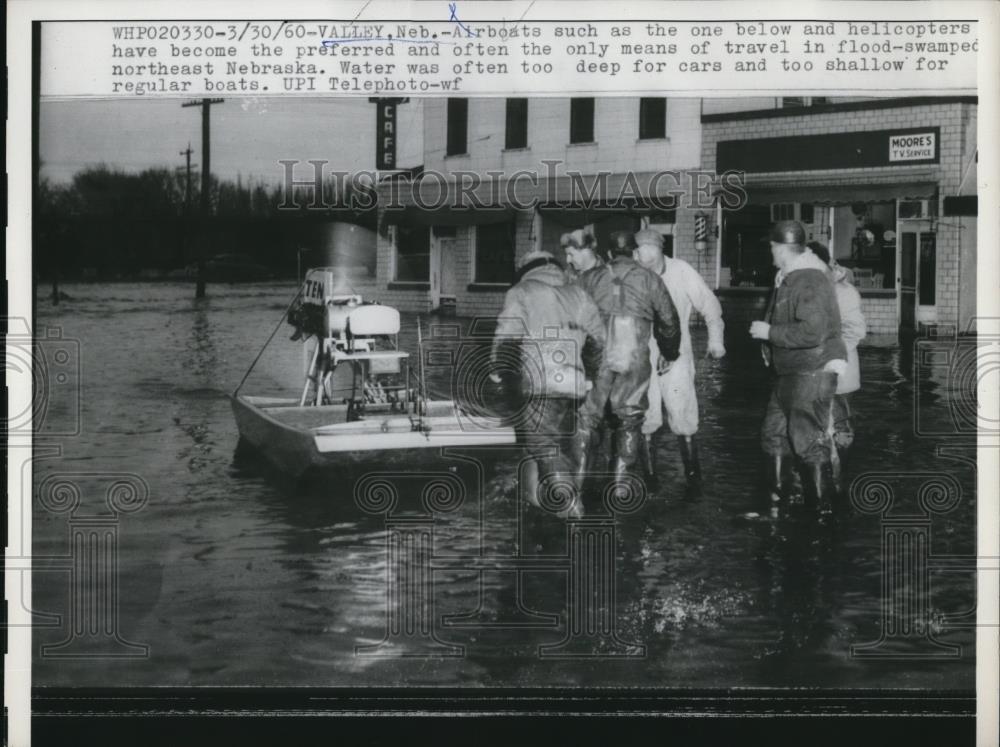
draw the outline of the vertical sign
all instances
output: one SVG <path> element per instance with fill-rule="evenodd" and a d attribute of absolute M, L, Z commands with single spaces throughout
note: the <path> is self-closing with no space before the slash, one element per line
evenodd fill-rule
<path fill-rule="evenodd" d="M 397 104 L 407 102 L 408 98 L 370 98 L 368 102 L 375 103 L 377 107 L 376 124 L 376 170 L 396 170 L 397 140 Z"/>

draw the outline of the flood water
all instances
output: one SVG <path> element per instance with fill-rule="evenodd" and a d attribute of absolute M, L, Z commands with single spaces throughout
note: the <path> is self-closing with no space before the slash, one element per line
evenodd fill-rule
<path fill-rule="evenodd" d="M 59 615 L 35 630 L 34 682 L 39 685 L 280 685 L 639 686 L 672 687 L 795 686 L 971 689 L 974 685 L 974 627 L 948 620 L 975 607 L 973 573 L 935 569 L 935 558 L 975 553 L 975 458 L 968 439 L 914 432 L 943 433 L 954 420 L 955 396 L 942 375 L 915 381 L 912 355 L 895 348 L 862 348 L 863 390 L 855 395 L 857 439 L 847 468 L 851 477 L 877 473 L 896 497 L 891 514 L 929 532 L 928 592 L 910 589 L 914 627 L 891 636 L 878 657 L 852 656 L 851 646 L 878 641 L 884 631 L 883 517 L 847 506 L 835 520 L 821 524 L 795 507 L 774 520 L 748 520 L 744 514 L 763 511 L 758 430 L 769 386 L 757 352 L 733 329 L 729 355 L 720 362 L 701 360 L 698 375 L 705 499 L 683 503 L 680 458 L 672 436 L 660 434 L 659 456 L 662 490 L 634 512 L 614 519 L 614 590 L 604 632 L 562 650 L 569 614 L 566 524 L 519 505 L 515 495 L 517 453 L 465 449 L 367 469 L 392 473 L 402 497 L 417 494 L 430 473 L 461 483 L 465 501 L 433 513 L 433 534 L 421 534 L 435 569 L 420 589 L 434 601 L 428 620 L 380 647 L 395 607 L 389 558 L 403 518 L 421 517 L 401 504 L 393 517 L 360 510 L 353 496 L 361 474 L 332 471 L 298 483 L 273 472 L 259 456 L 237 448 L 238 438 L 228 398 L 295 293 L 291 285 L 210 285 L 208 298 L 196 302 L 190 285 L 150 284 L 65 285 L 69 299 L 54 307 L 40 293 L 35 327 L 60 327 L 63 339 L 79 341 L 79 434 L 49 439 L 62 453 L 36 452 L 34 484 L 68 472 L 82 495 L 76 513 L 58 513 L 34 499 L 34 556 L 67 557 L 72 520 L 101 512 L 107 485 L 136 476 L 148 486 L 148 499 L 138 510 L 113 517 L 117 549 L 118 617 L 105 625 L 119 637 L 104 653 L 136 653 L 121 642 L 148 646 L 147 656 L 80 659 L 39 654 L 39 646 L 67 640 L 75 617 L 66 563 L 34 575 L 34 611 Z M 302 350 L 284 323 L 242 391 L 295 396 L 301 384 Z M 956 506 L 923 515 L 916 497 L 933 472 L 950 476 L 961 495 Z M 45 416 L 50 430 L 69 432 L 77 414 L 72 393 L 54 393 Z M 452 370 L 428 370 L 432 389 L 448 389 Z M 402 344 L 413 344 L 415 319 L 406 317 Z M 535 558 L 516 572 L 510 558 Z M 940 657 L 948 646 L 961 646 L 960 655 Z"/>

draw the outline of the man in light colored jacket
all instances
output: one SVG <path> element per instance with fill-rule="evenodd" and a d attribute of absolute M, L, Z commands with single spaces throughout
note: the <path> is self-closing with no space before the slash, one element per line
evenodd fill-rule
<path fill-rule="evenodd" d="M 861 304 L 861 295 L 852 283 L 852 276 L 849 269 L 838 265 L 826 246 L 818 242 L 810 242 L 806 247 L 830 268 L 830 272 L 841 317 L 841 335 L 847 350 L 847 367 L 839 377 L 831 414 L 831 433 L 834 443 L 841 457 L 852 444 L 854 439 L 848 395 L 860 389 L 860 368 L 857 348 L 859 343 L 866 335 L 867 327 Z M 839 473 L 840 459 L 834 461 L 834 467 Z"/>
<path fill-rule="evenodd" d="M 721 304 L 696 270 L 684 261 L 664 254 L 664 237 L 655 230 L 646 229 L 636 234 L 636 256 L 639 263 L 656 273 L 663 281 L 678 312 L 681 330 L 680 358 L 667 370 L 656 375 L 655 386 L 649 386 L 649 405 L 643 427 L 647 468 L 655 474 L 653 436 L 663 423 L 662 410 L 666 410 L 668 427 L 677 437 L 684 465 L 686 481 L 685 497 L 692 500 L 701 496 L 701 472 L 695 435 L 699 426 L 698 407 L 695 385 L 695 363 L 689 326 L 692 310 L 697 311 L 705 320 L 709 334 L 708 354 L 718 359 L 726 355 L 723 339 L 724 327 Z M 650 351 L 653 367 L 659 357 L 659 348 L 651 338 Z"/>

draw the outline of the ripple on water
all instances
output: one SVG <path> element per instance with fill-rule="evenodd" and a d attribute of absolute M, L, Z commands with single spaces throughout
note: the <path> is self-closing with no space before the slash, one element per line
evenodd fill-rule
<path fill-rule="evenodd" d="M 967 653 L 944 669 L 931 663 L 851 661 L 848 647 L 878 639 L 882 611 L 881 519 L 858 515 L 827 531 L 794 519 L 763 522 L 735 521 L 748 510 L 763 513 L 758 432 L 769 384 L 756 351 L 733 346 L 722 362 L 698 366 L 702 424 L 699 437 L 707 497 L 693 506 L 679 500 L 684 480 L 676 440 L 663 433 L 656 449 L 664 487 L 639 513 L 616 523 L 614 624 L 622 639 L 647 646 L 646 657 L 628 661 L 558 662 L 538 658 L 537 646 L 564 638 L 568 612 L 565 569 L 514 572 L 464 568 L 461 558 L 506 557 L 518 553 L 565 557 L 566 525 L 528 510 L 518 528 L 517 469 L 511 461 L 483 465 L 484 493 L 480 497 L 467 462 L 456 463 L 456 476 L 471 483 L 466 504 L 433 526 L 433 613 L 499 622 L 554 615 L 558 626 L 487 631 L 438 626 L 441 641 L 465 647 L 465 657 L 427 661 L 357 656 L 355 647 L 381 643 L 387 631 L 387 581 L 400 567 L 387 561 L 388 531 L 384 518 L 361 515 L 351 499 L 355 476 L 334 471 L 319 489 L 262 470 L 259 456 L 235 454 L 237 436 L 226 395 L 237 384 L 291 296 L 290 288 L 261 285 L 211 288 L 208 303 L 194 303 L 189 284 L 69 285 L 70 302 L 38 305 L 38 325 L 59 326 L 81 345 L 81 435 L 68 441 L 61 459 L 38 459 L 38 479 L 55 471 L 133 472 L 150 485 L 148 506 L 119 522 L 124 564 L 154 564 L 163 576 L 153 588 L 140 571 L 122 574 L 120 627 L 124 638 L 150 644 L 153 660 L 115 663 L 114 680 L 123 684 L 374 685 L 402 682 L 435 684 L 676 686 L 775 685 L 971 688 L 975 678 L 971 633 L 947 627 L 945 615 L 973 608 L 974 578 L 954 579 L 929 604 L 932 628 L 943 641 L 964 643 Z M 953 392 L 934 383 L 913 387 L 911 365 L 892 349 L 861 349 L 863 388 L 852 399 L 858 433 L 849 464 L 850 473 L 945 471 L 959 479 L 965 498 L 954 512 L 934 519 L 934 552 L 974 553 L 975 475 L 969 467 L 936 454 L 936 440 L 916 437 L 912 421 L 915 390 L 944 423 Z M 246 392 L 284 395 L 302 373 L 302 350 L 281 330 L 244 387 Z M 35 660 L 36 684 L 106 685 L 109 670 L 89 662 Z M 51 555 L 66 551 L 66 516 L 35 511 L 35 542 Z M 64 610 L 67 586 L 36 576 L 34 596 L 39 609 Z M 451 371 L 432 371 L 431 389 L 451 393 Z M 400 344 L 414 348 L 416 319 L 405 315 Z M 427 463 L 387 463 L 378 468 L 420 472 Z M 41 643 L 61 641 L 63 631 L 38 629 Z M 74 408 L 53 401 L 52 417 L 69 418 Z M 705 331 L 695 330 L 696 350 L 704 349 Z M 419 645 L 399 644 L 395 653 L 412 653 Z"/>

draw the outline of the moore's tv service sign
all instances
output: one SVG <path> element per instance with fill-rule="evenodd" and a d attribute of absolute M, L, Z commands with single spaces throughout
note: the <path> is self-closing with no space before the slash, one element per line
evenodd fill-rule
<path fill-rule="evenodd" d="M 893 134 L 889 135 L 889 162 L 922 161 L 934 159 L 936 155 L 936 133 L 931 131 L 917 133 Z"/>

